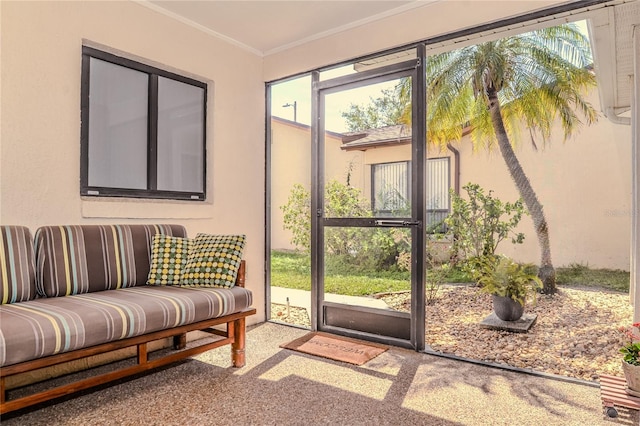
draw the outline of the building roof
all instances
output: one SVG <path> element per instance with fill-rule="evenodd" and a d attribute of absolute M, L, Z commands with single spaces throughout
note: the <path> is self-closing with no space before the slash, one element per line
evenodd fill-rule
<path fill-rule="evenodd" d="M 364 150 L 381 146 L 398 145 L 411 144 L 412 130 L 410 125 L 401 124 L 354 132 L 344 133 L 342 137 L 343 142 L 341 149 L 348 151 L 353 150 Z"/>

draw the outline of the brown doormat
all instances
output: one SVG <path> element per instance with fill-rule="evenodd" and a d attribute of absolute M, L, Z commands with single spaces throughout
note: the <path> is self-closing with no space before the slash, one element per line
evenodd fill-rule
<path fill-rule="evenodd" d="M 320 332 L 311 332 L 304 336 L 285 344 L 280 345 L 280 347 L 326 358 L 358 365 L 362 365 L 387 350 L 388 346 L 378 344 Z"/>

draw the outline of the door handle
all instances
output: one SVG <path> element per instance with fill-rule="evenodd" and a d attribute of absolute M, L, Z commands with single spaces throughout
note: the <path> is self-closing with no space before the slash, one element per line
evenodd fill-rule
<path fill-rule="evenodd" d="M 421 226 L 422 222 L 420 221 L 395 220 L 388 220 L 384 219 L 382 220 L 375 220 L 374 223 L 376 226 L 385 227 L 402 227 Z"/>

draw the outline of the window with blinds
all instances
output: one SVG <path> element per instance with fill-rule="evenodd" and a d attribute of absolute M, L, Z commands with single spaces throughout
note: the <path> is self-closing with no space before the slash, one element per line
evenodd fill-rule
<path fill-rule="evenodd" d="M 410 207 L 410 196 L 411 192 L 410 183 L 410 161 L 375 164 L 372 165 L 372 208 L 376 216 L 408 216 Z"/>
<path fill-rule="evenodd" d="M 382 163 L 372 165 L 372 192 L 371 196 L 373 213 L 377 216 L 393 216 L 397 217 L 409 215 L 411 187 L 410 166 L 410 161 Z M 450 207 L 449 193 L 450 183 L 450 160 L 448 156 L 443 158 L 427 159 L 426 175 L 427 173 L 426 187 L 427 231 L 432 232 L 442 232 L 444 228 L 442 221 L 447 217 Z"/>
<path fill-rule="evenodd" d="M 426 223 L 428 233 L 444 232 L 445 228 L 443 222 L 450 210 L 450 199 L 449 195 L 450 181 L 450 157 L 436 158 L 427 160 L 426 171 L 427 180 L 426 181 Z"/>

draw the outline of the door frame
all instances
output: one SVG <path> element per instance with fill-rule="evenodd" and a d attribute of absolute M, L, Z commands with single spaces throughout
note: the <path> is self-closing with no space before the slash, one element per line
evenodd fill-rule
<path fill-rule="evenodd" d="M 403 62 L 332 79 L 320 81 L 320 73 L 316 71 L 312 73 L 312 115 L 311 132 L 312 136 L 311 195 L 311 322 L 313 330 L 322 330 L 353 337 L 406 347 L 421 351 L 425 349 L 425 258 L 426 236 L 424 223 L 425 217 L 426 111 L 426 97 L 424 60 L 425 46 L 421 44 L 416 47 L 417 58 Z M 324 307 L 338 308 L 337 305 L 324 301 L 324 251 L 323 247 L 325 226 L 356 226 L 377 227 L 373 218 L 347 219 L 325 219 L 323 213 L 324 181 L 324 151 L 323 137 L 325 133 L 324 106 L 324 95 L 402 77 L 412 77 L 412 111 L 411 218 L 396 218 L 416 222 L 418 226 L 411 226 L 412 247 L 411 260 L 411 308 L 409 320 L 410 329 L 408 339 L 401 339 L 379 334 L 374 331 L 366 332 L 322 324 L 325 316 Z M 355 314 L 368 316 L 375 315 L 375 311 L 360 307 L 350 309 Z M 349 312 L 348 307 L 340 308 Z"/>

